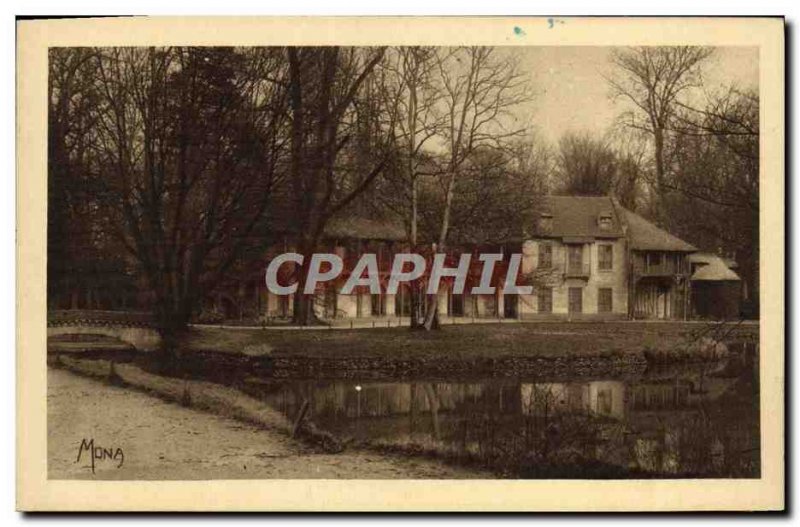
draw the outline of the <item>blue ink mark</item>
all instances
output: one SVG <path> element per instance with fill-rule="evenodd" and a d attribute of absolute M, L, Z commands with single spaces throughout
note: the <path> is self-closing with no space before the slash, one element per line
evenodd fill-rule
<path fill-rule="evenodd" d="M 515 25 L 514 30 L 515 35 L 519 36 L 523 36 L 526 35 L 525 31 L 520 27 Z"/>

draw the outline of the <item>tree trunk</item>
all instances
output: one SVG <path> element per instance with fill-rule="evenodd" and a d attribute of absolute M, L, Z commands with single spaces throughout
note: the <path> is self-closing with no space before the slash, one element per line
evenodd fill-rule
<path fill-rule="evenodd" d="M 410 329 L 419 329 L 423 311 L 422 308 L 422 300 L 418 284 L 414 282 L 410 284 Z M 412 171 L 411 179 L 412 183 L 412 200 L 411 223 L 411 243 L 412 251 L 416 249 L 417 245 L 417 183 Z M 410 166 L 409 170 L 414 170 Z"/>
<path fill-rule="evenodd" d="M 292 321 L 294 325 L 306 326 L 321 325 L 322 321 L 318 318 L 314 309 L 315 295 L 308 295 L 302 294 L 298 289 L 298 293 L 294 295 L 293 310 L 293 319 Z"/>
<path fill-rule="evenodd" d="M 190 313 L 179 305 L 185 302 L 178 302 L 171 304 L 164 302 L 158 309 L 158 328 L 161 338 L 161 344 L 157 354 L 155 363 L 157 369 L 160 373 L 172 376 L 179 375 L 182 369 L 181 358 L 181 343 L 187 331 Z"/>
<path fill-rule="evenodd" d="M 433 295 L 427 295 L 427 301 L 425 318 L 423 324 L 424 330 L 433 330 L 440 329 L 440 326 L 438 310 L 438 293 Z"/>
<path fill-rule="evenodd" d="M 653 201 L 654 211 L 654 216 L 657 220 L 659 225 L 663 225 L 663 219 L 662 215 L 663 211 L 664 173 L 664 162 L 663 158 L 664 146 L 664 134 L 663 129 L 656 127 L 654 130 L 654 152 L 656 175 L 656 187 L 655 198 Z"/>
<path fill-rule="evenodd" d="M 410 239 L 412 250 L 416 249 L 418 241 L 418 189 L 415 164 L 416 146 L 417 108 L 417 98 L 416 83 L 412 81 L 409 85 L 409 106 L 408 113 L 409 147 L 407 168 L 411 189 L 411 206 Z M 411 330 L 420 328 L 423 310 L 419 288 L 416 283 L 412 283 L 410 289 L 410 326 Z"/>
<path fill-rule="evenodd" d="M 436 441 L 441 440 L 441 430 L 438 411 L 439 411 L 439 401 L 435 386 L 430 383 L 423 383 L 423 388 L 428 398 L 432 422 L 433 434 Z"/>
<path fill-rule="evenodd" d="M 438 245 L 434 246 L 434 252 L 444 252 L 449 226 L 449 221 L 454 194 L 454 190 L 456 178 L 456 171 L 452 170 L 448 183 Z M 427 295 L 427 301 L 425 317 L 423 325 L 425 330 L 440 329 L 438 309 L 438 289 L 433 295 Z"/>
<path fill-rule="evenodd" d="M 319 241 L 312 239 L 307 239 L 302 242 L 300 254 L 303 254 L 303 263 L 299 270 L 297 282 L 297 290 L 294 296 L 292 322 L 295 325 L 303 326 L 320 325 L 322 323 L 316 315 L 314 308 L 315 298 L 316 294 L 305 295 L 304 291 L 307 280 L 310 267 L 310 261 Z"/>

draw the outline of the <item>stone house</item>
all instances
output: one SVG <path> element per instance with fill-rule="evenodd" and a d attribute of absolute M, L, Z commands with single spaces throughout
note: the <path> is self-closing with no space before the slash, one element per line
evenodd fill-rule
<path fill-rule="evenodd" d="M 534 289 L 533 295 L 519 297 L 519 317 L 524 318 L 548 317 L 555 316 L 573 318 L 597 317 L 604 318 L 625 318 L 628 313 L 628 284 L 625 227 L 620 208 L 608 197 L 551 196 L 544 201 L 539 222 L 530 238 L 521 244 L 523 259 L 522 272 L 530 276 Z"/>
<path fill-rule="evenodd" d="M 544 198 L 537 224 L 525 229 L 526 235 L 489 246 L 460 247 L 473 253 L 473 261 L 481 253 L 501 253 L 507 258 L 497 266 L 502 270 L 511 254 L 522 254 L 519 284 L 533 285 L 533 294 L 519 295 L 504 294 L 501 279 L 492 280 L 497 292 L 490 295 L 471 295 L 469 283 L 463 294 L 453 294 L 451 283 L 443 282 L 439 295 L 439 312 L 444 317 L 536 319 L 616 319 L 639 318 L 682 319 L 693 315 L 690 304 L 691 267 L 688 256 L 698 250 L 622 206 L 612 197 L 552 196 Z M 376 253 L 383 287 L 387 283 L 393 255 L 409 250 L 403 226 L 388 221 L 360 218 L 349 218 L 330 222 L 320 251 L 336 253 L 345 261 L 346 270 L 365 252 Z M 322 320 L 347 318 L 410 317 L 410 295 L 407 284 L 402 284 L 396 295 L 374 294 L 358 289 L 349 295 L 340 294 L 343 278 L 329 284 L 316 298 L 315 310 Z M 236 298 L 227 287 L 212 301 L 216 309 L 223 309 L 226 317 L 269 319 L 291 318 L 294 298 L 269 293 L 263 283 L 264 259 L 238 285 Z M 266 256 L 292 251 L 288 235 L 282 243 L 275 244 Z"/>
<path fill-rule="evenodd" d="M 689 315 L 690 285 L 689 279 L 691 272 L 688 256 L 698 250 L 693 246 L 674 236 L 637 214 L 620 207 L 628 246 L 628 288 L 630 307 L 629 313 L 632 318 L 686 319 Z"/>

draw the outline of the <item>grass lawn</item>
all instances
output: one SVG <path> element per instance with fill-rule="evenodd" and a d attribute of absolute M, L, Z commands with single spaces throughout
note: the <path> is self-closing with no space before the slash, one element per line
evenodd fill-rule
<path fill-rule="evenodd" d="M 579 322 L 547 323 L 479 324 L 447 326 L 434 332 L 411 331 L 407 328 L 362 329 L 350 330 L 290 330 L 228 329 L 192 327 L 185 341 L 185 348 L 196 351 L 238 353 L 268 349 L 273 357 L 390 357 L 395 360 L 436 358 L 465 359 L 539 356 L 544 357 L 569 356 L 602 356 L 641 352 L 647 349 L 660 350 L 688 347 L 701 336 L 722 337 L 730 331 L 731 325 L 704 324 L 673 322 L 605 322 L 599 323 Z M 758 325 L 737 328 L 735 332 L 758 336 Z"/>

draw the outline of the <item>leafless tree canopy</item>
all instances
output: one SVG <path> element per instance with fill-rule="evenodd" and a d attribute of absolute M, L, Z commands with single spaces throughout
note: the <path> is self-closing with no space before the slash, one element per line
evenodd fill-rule
<path fill-rule="evenodd" d="M 535 107 L 536 72 L 521 69 L 518 50 L 489 47 L 259 48 L 59 48 L 50 52 L 48 157 L 49 177 L 49 292 L 52 305 L 126 308 L 110 291 L 125 291 L 124 298 L 138 297 L 154 309 L 166 335 L 179 334 L 202 302 L 253 250 L 256 255 L 269 239 L 288 235 L 297 251 L 307 255 L 317 251 L 330 221 L 355 214 L 401 221 L 415 250 L 444 250 L 462 243 L 488 243 L 523 237 L 535 222 L 537 201 L 548 192 L 616 196 L 619 200 L 702 247 L 735 254 L 750 284 L 757 284 L 759 93 L 735 85 L 724 91 L 703 85 L 703 68 L 713 57 L 713 48 L 681 47 L 620 48 L 611 53 L 608 83 L 621 111 L 618 125 L 601 136 L 576 129 L 550 145 L 535 130 L 541 124 L 521 118 L 523 108 Z M 430 329 L 436 325 L 436 301 L 416 294 L 414 310 Z M 309 298 L 296 294 L 295 323 L 315 323 Z M 305 267 L 298 278 L 303 287 Z"/>
<path fill-rule="evenodd" d="M 412 243 L 419 244 L 420 217 L 437 217 L 437 232 L 426 231 L 426 241 L 446 245 L 452 215 L 470 216 L 469 210 L 452 210 L 458 181 L 469 176 L 476 196 L 486 192 L 474 183 L 487 176 L 477 168 L 509 166 L 514 154 L 506 148 L 523 133 L 526 123 L 513 124 L 513 107 L 527 100 L 526 84 L 511 54 L 488 48 L 149 48 L 54 48 L 50 58 L 50 183 L 51 187 L 50 234 L 52 301 L 93 306 L 111 302 L 103 295 L 110 276 L 117 276 L 130 291 L 146 290 L 165 335 L 179 334 L 201 302 L 239 263 L 243 254 L 279 232 L 291 234 L 298 252 L 310 254 L 317 250 L 328 223 L 335 217 L 354 213 L 376 214 L 375 203 L 383 203 L 408 226 Z M 294 311 L 297 323 L 314 323 L 310 299 L 298 294 Z M 419 188 L 442 190 L 443 201 L 426 201 L 438 210 L 420 212 Z M 90 291 L 86 299 L 63 299 L 78 290 Z M 301 288 L 307 269 L 298 276 Z"/>
<path fill-rule="evenodd" d="M 700 65 L 711 56 L 713 50 L 709 48 L 686 46 L 675 47 L 642 47 L 615 51 L 611 59 L 619 71 L 609 81 L 614 94 L 632 103 L 634 110 L 626 113 L 623 117 L 628 126 L 652 136 L 653 143 L 656 193 L 657 198 L 661 196 L 666 169 L 664 157 L 664 144 L 680 97 L 688 90 L 699 86 L 701 82 Z M 659 199 L 653 199 L 653 205 L 656 218 L 661 215 Z"/>

